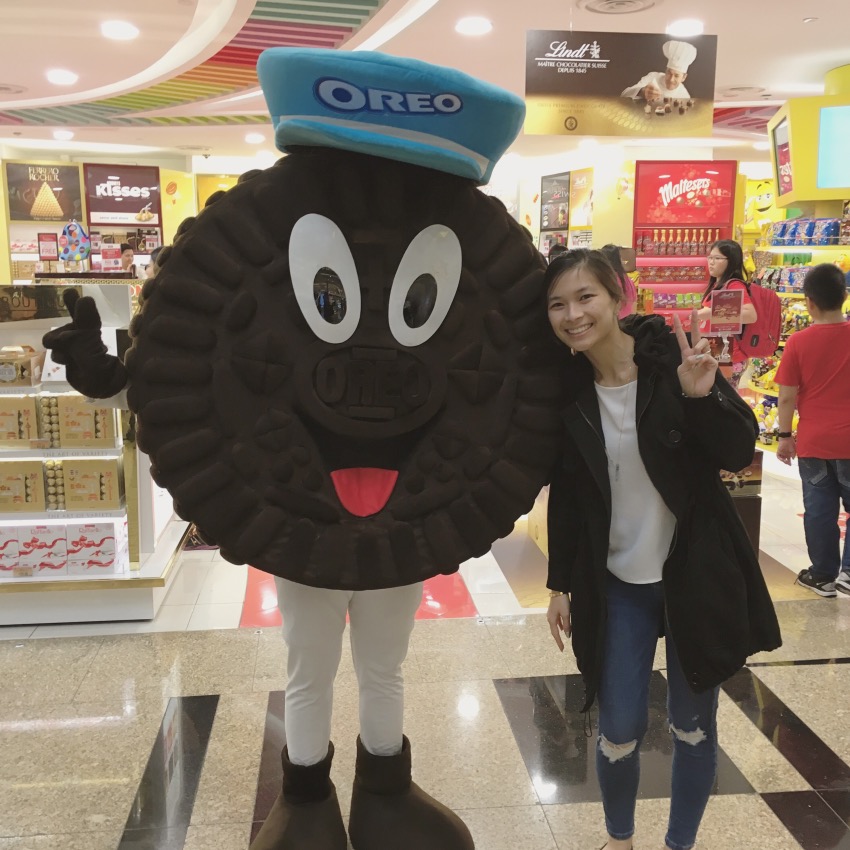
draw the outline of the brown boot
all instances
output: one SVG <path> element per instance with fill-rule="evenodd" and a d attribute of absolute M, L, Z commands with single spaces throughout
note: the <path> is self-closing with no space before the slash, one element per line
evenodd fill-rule
<path fill-rule="evenodd" d="M 286 747 L 281 754 L 283 769 L 283 787 L 256 839 L 250 844 L 250 850 L 347 850 L 347 838 L 334 785 L 329 776 L 334 750 L 331 742 L 326 758 L 317 764 L 308 766 L 293 765 L 289 760 Z"/>
<path fill-rule="evenodd" d="M 411 753 L 409 740 L 404 736 L 402 752 L 395 756 L 384 757 L 372 755 L 367 751 L 358 736 L 356 767 L 350 814 L 349 833 L 354 850 L 474 850 L 473 840 L 465 824 L 456 814 L 421 790 L 411 779 Z"/>

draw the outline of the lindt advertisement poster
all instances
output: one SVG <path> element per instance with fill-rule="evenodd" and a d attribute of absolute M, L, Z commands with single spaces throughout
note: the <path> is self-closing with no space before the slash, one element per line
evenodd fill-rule
<path fill-rule="evenodd" d="M 737 168 L 737 163 L 733 161 L 640 161 L 636 164 L 635 227 L 651 227 L 699 225 L 729 227 L 733 219 Z"/>
<path fill-rule="evenodd" d="M 682 137 L 711 136 L 713 125 L 717 36 L 677 39 L 666 35 L 631 33 L 572 32 L 549 30 L 532 30 L 527 32 L 526 88 L 527 113 L 524 130 L 527 134 L 548 135 L 594 135 L 640 137 Z"/>
<path fill-rule="evenodd" d="M 161 221 L 161 205 L 158 167 L 138 166 L 86 164 L 83 165 L 89 225 L 141 225 L 158 226 Z"/>
<path fill-rule="evenodd" d="M 66 222 L 72 219 L 82 220 L 82 186 L 79 166 L 43 163 L 6 162 L 5 171 L 9 219 L 16 222 Z"/>
<path fill-rule="evenodd" d="M 742 333 L 743 290 L 716 290 L 712 295 L 710 326 L 710 335 L 734 335 Z"/>

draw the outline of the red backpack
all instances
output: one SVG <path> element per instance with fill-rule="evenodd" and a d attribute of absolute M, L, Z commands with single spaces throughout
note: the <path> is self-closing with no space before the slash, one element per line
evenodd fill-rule
<path fill-rule="evenodd" d="M 745 283 L 757 315 L 756 321 L 744 326 L 742 333 L 735 341 L 739 349 L 746 357 L 771 357 L 779 346 L 782 323 L 782 307 L 780 298 L 775 291 L 767 289 L 756 283 Z"/>

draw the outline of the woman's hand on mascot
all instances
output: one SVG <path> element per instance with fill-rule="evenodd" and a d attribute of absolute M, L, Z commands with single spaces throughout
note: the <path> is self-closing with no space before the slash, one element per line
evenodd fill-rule
<path fill-rule="evenodd" d="M 681 352 L 682 361 L 677 370 L 682 392 L 687 397 L 704 397 L 710 394 L 714 384 L 719 362 L 712 356 L 708 339 L 701 337 L 697 315 L 698 310 L 694 309 L 691 315 L 691 338 L 689 342 L 678 316 L 674 316 L 674 327 Z"/>
<path fill-rule="evenodd" d="M 569 638 L 571 634 L 570 600 L 567 594 L 561 593 L 551 597 L 548 608 L 547 617 L 551 633 L 560 651 L 564 651 L 564 642 L 561 636 L 561 632 Z"/>

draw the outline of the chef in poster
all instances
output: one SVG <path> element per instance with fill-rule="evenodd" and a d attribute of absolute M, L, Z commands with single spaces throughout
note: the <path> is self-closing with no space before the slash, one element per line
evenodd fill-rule
<path fill-rule="evenodd" d="M 690 99 L 690 95 L 684 84 L 690 67 L 697 55 L 697 50 L 691 43 L 672 40 L 664 44 L 662 50 L 667 60 L 667 68 L 665 72 L 651 72 L 642 77 L 638 83 L 624 90 L 621 97 L 645 100 L 650 103 L 661 101 L 665 98 L 684 100 Z"/>

